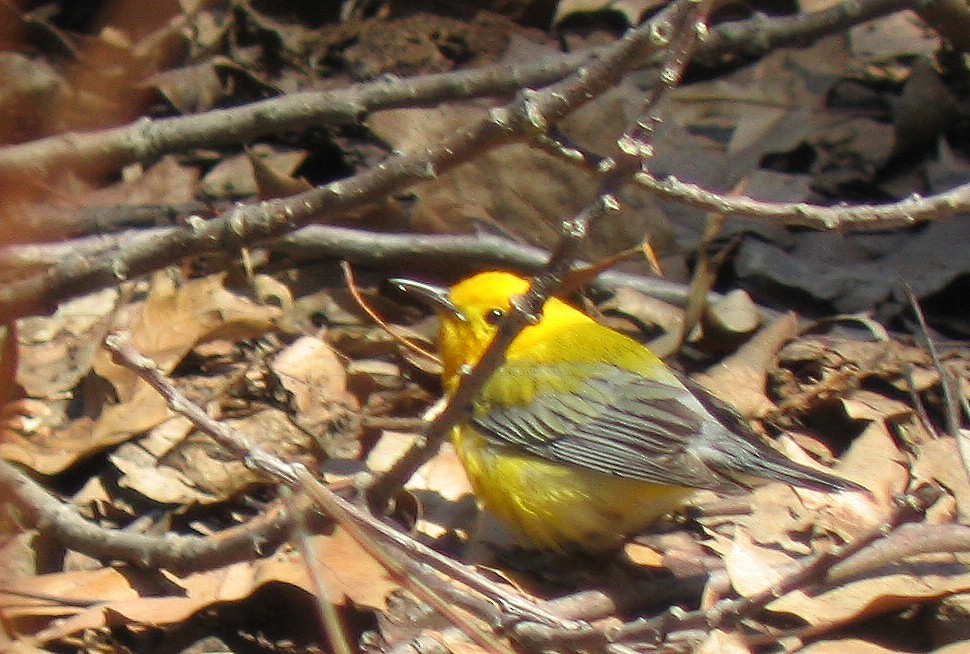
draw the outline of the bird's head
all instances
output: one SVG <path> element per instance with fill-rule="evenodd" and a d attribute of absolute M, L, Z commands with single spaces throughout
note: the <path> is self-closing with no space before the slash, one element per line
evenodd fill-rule
<path fill-rule="evenodd" d="M 462 365 L 475 365 L 497 332 L 499 322 L 510 310 L 512 298 L 526 293 L 530 286 L 527 280 L 511 273 L 494 271 L 476 274 L 447 289 L 407 279 L 389 279 L 392 285 L 422 300 L 436 311 L 440 319 L 439 348 L 443 364 L 443 382 L 450 392 L 456 384 Z M 565 303 L 554 298 L 548 300 L 544 308 L 543 321 L 565 312 L 583 315 Z"/>

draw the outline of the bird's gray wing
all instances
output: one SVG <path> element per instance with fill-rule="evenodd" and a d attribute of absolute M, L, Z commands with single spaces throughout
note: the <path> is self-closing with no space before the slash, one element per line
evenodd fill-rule
<path fill-rule="evenodd" d="M 653 379 L 608 363 L 526 363 L 514 361 L 505 363 L 485 384 L 474 408 L 472 424 L 495 445 L 517 447 L 547 460 L 626 478 L 660 484 L 733 491 L 763 480 L 774 480 L 823 491 L 866 490 L 861 486 L 832 474 L 795 463 L 757 437 L 739 418 L 701 390 L 693 392 L 679 382 Z"/>
<path fill-rule="evenodd" d="M 703 420 L 712 420 L 684 386 L 657 381 L 608 363 L 540 363 L 506 362 L 484 386 L 474 409 L 472 425 L 495 445 L 516 447 L 547 460 L 621 477 L 660 484 L 718 488 L 722 482 L 688 447 L 701 430 Z"/>

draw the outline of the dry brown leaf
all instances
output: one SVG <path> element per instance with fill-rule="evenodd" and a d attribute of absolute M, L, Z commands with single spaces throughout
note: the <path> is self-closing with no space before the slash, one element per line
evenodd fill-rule
<path fill-rule="evenodd" d="M 37 535 L 36 531 L 23 529 L 19 525 L 11 524 L 5 521 L 0 524 L 0 590 L 12 582 L 28 578 L 36 573 L 37 564 L 36 539 Z"/>
<path fill-rule="evenodd" d="M 810 539 L 812 535 L 831 538 L 830 534 L 836 535 L 835 542 L 846 542 L 875 527 L 888 517 L 891 506 L 888 492 L 876 493 L 877 500 L 870 499 L 863 493 L 829 493 L 793 487 L 778 482 L 760 486 L 752 492 L 750 500 L 750 513 L 736 518 L 738 537 L 749 538 L 752 542 L 800 557 L 814 551 Z M 842 464 L 834 471 L 869 488 L 878 488 L 877 475 L 891 475 L 897 484 L 906 471 L 891 459 L 898 453 L 888 433 L 877 425 L 869 434 L 864 434 L 854 443 L 855 453 L 850 453 L 853 465 Z M 820 466 L 790 442 L 785 451 L 785 455 L 807 466 Z M 868 456 L 886 457 L 885 463 L 877 466 Z M 854 466 L 858 461 L 862 466 L 867 460 L 870 470 L 857 471 Z M 717 520 L 704 519 L 703 524 L 716 528 Z"/>
<path fill-rule="evenodd" d="M 405 486 L 405 490 L 413 494 L 420 504 L 416 530 L 436 539 L 451 530 L 468 530 L 473 526 L 475 517 L 474 503 L 462 501 L 473 493 L 463 468 L 450 443 L 445 443 L 434 457 L 417 470 Z M 386 471 L 414 443 L 418 436 L 399 432 L 385 431 L 375 446 L 369 453 L 366 462 L 367 468 L 376 473 Z"/>
<path fill-rule="evenodd" d="M 142 456 L 138 465 L 129 468 L 120 483 L 160 501 L 166 496 L 178 503 L 196 501 L 207 503 L 226 500 L 256 483 L 265 483 L 265 478 L 249 468 L 239 456 L 228 452 L 209 437 L 194 431 L 185 438 L 173 443 L 166 441 L 161 445 L 172 447 L 154 456 Z M 294 424 L 286 412 L 274 408 L 270 408 L 242 418 L 222 420 L 224 424 L 247 435 L 258 446 L 288 461 L 300 461 L 314 468 L 319 457 L 319 449 L 313 436 Z M 112 457 L 112 462 L 118 465 L 123 456 L 121 450 Z M 158 477 L 152 481 L 171 482 L 164 486 L 151 482 L 153 476 Z M 131 446 L 151 441 L 152 435 Z M 146 468 L 154 465 L 158 470 L 151 474 Z"/>
<path fill-rule="evenodd" d="M 271 362 L 271 368 L 280 378 L 280 382 L 292 396 L 291 402 L 298 413 L 305 413 L 317 402 L 332 402 L 336 399 L 344 400 L 346 395 L 346 376 L 344 364 L 329 344 L 315 336 L 303 336 L 276 355 Z"/>
<path fill-rule="evenodd" d="M 82 376 L 89 371 L 105 328 L 105 322 L 115 307 L 117 289 L 107 289 L 62 303 L 51 317 L 27 317 L 18 323 L 18 341 L 20 345 L 20 365 L 17 371 L 17 380 L 24 388 L 29 397 L 55 400 L 75 387 Z"/>
<path fill-rule="evenodd" d="M 6 420 L 0 433 L 0 457 L 8 461 L 19 463 L 42 473 L 47 469 L 57 470 L 62 469 L 64 459 L 69 460 L 72 455 L 64 450 L 65 446 L 70 447 L 70 442 L 76 440 L 86 443 L 92 421 L 87 418 L 79 418 L 68 429 L 56 434 L 51 428 L 30 431 L 29 438 L 21 434 L 19 429 L 14 429 L 9 420 Z"/>
<path fill-rule="evenodd" d="M 413 189 L 416 199 L 412 220 L 406 227 L 434 233 L 473 233 L 481 230 L 503 234 L 534 245 L 550 247 L 560 238 L 562 220 L 576 213 L 596 193 L 596 180 L 587 172 L 527 144 L 513 144 L 488 152 Z M 394 148 L 404 152 L 417 152 L 442 141 L 443 136 L 481 117 L 487 106 L 483 103 L 438 105 L 431 109 L 399 109 L 377 112 L 367 118 L 368 127 Z M 646 235 L 659 252 L 668 249 L 673 237 L 670 225 L 657 209 L 656 201 L 638 188 L 625 188 L 622 210 L 592 232 L 584 247 L 583 255 L 595 261 L 641 243 Z M 582 109 L 588 112 L 581 121 L 578 113 L 565 123 L 565 130 L 570 138 L 588 148 L 590 139 L 620 132 L 625 126 L 626 118 L 623 103 L 642 102 L 642 90 L 632 84 L 619 90 L 620 98 L 598 98 Z M 603 122 L 617 123 L 615 133 Z"/>
<path fill-rule="evenodd" d="M 657 549 L 635 542 L 630 542 L 625 544 L 623 550 L 625 557 L 638 566 L 648 568 L 655 568 L 659 569 L 663 566 L 665 554 Z"/>
<path fill-rule="evenodd" d="M 415 527 L 420 532 L 435 538 L 439 537 L 451 531 L 468 531 L 474 523 L 476 503 L 471 499 L 472 491 L 463 468 L 455 452 L 449 445 L 418 470 L 406 486 L 407 490 L 416 496 L 421 506 L 421 513 Z"/>
<path fill-rule="evenodd" d="M 836 640 L 820 641 L 810 644 L 798 651 L 802 654 L 901 654 L 902 650 L 896 649 L 891 649 L 881 645 L 855 638 L 845 638 Z"/>
<path fill-rule="evenodd" d="M 184 115 L 210 110 L 223 92 L 222 85 L 216 70 L 215 60 L 208 60 L 161 72 L 154 75 L 144 82 L 148 86 L 154 88 L 171 103 L 176 110 Z"/>
<path fill-rule="evenodd" d="M 727 632 L 719 630 L 712 630 L 697 648 L 693 650 L 694 654 L 750 654 L 751 650 L 745 643 L 740 634 Z"/>
<path fill-rule="evenodd" d="M 680 578 L 708 574 L 712 569 L 720 567 L 720 561 L 714 562 L 705 541 L 698 540 L 694 535 L 684 531 L 674 531 L 666 533 L 652 534 L 638 538 L 638 540 L 644 540 L 647 546 L 663 554 L 663 568 Z"/>
<path fill-rule="evenodd" d="M 893 495 L 902 492 L 909 484 L 909 466 L 905 456 L 898 447 L 886 423 L 882 420 L 877 397 L 860 391 L 865 400 L 852 405 L 853 415 L 860 417 L 867 414 L 871 416 L 872 422 L 854 440 L 842 458 L 840 469 L 845 475 L 860 482 L 875 495 L 880 504 L 889 504 Z M 895 400 L 886 397 L 886 416 L 896 404 Z"/>
<path fill-rule="evenodd" d="M 132 390 L 132 394 L 124 399 L 123 403 L 106 406 L 97 419 L 90 433 L 90 439 L 84 450 L 73 453 L 78 457 L 86 455 L 96 450 L 123 442 L 136 435 L 145 432 L 172 415 L 165 400 L 158 392 L 146 385 L 137 384 Z"/>
<path fill-rule="evenodd" d="M 790 313 L 781 317 L 760 331 L 734 354 L 701 374 L 695 376 L 694 380 L 724 402 L 728 403 L 743 417 L 759 417 L 774 409 L 774 404 L 766 395 L 767 371 L 779 349 L 797 334 L 798 320 L 794 314 Z"/>
<path fill-rule="evenodd" d="M 884 63 L 903 57 L 910 57 L 921 55 L 932 58 L 941 46 L 939 36 L 925 25 L 917 16 L 909 12 L 896 12 L 853 27 L 849 30 L 849 40 L 852 54 L 864 63 Z"/>
<path fill-rule="evenodd" d="M 192 202 L 195 187 L 198 179 L 198 169 L 192 166 L 182 165 L 175 155 L 166 155 L 155 164 L 142 171 L 140 167 L 128 167 L 120 183 L 104 187 L 91 189 L 86 186 L 67 196 L 72 206 L 95 207 L 114 207 L 126 205 L 158 205 Z"/>
<path fill-rule="evenodd" d="M 793 73 L 791 57 L 763 58 L 754 66 L 699 84 L 684 85 L 674 90 L 671 96 L 675 107 L 670 113 L 673 121 L 692 130 L 710 129 L 729 130 L 730 138 L 726 145 L 728 154 L 742 154 L 745 150 L 777 146 L 779 138 L 785 140 L 802 136 L 789 134 L 795 130 L 790 118 L 818 102 L 803 76 Z M 832 56 L 827 48 L 824 56 Z"/>
<path fill-rule="evenodd" d="M 285 159 L 283 155 L 267 155 L 259 154 L 252 148 L 248 148 L 246 152 L 251 164 L 255 183 L 258 189 L 258 197 L 262 199 L 270 199 L 291 196 L 312 189 L 312 185 L 303 178 L 294 177 L 295 170 L 306 158 L 307 153 L 303 151 L 288 154 Z"/>
<path fill-rule="evenodd" d="M 749 596 L 757 594 L 768 588 L 782 578 L 784 568 L 796 561 L 792 557 L 776 549 L 755 544 L 745 532 L 739 531 L 731 543 L 730 547 L 723 557 L 725 567 L 733 587 L 742 596 Z"/>
<path fill-rule="evenodd" d="M 91 452 L 125 441 L 138 433 L 144 432 L 168 417 L 170 413 L 163 399 L 151 388 L 145 386 L 135 391 L 135 395 L 122 405 L 112 405 L 105 408 L 96 422 L 84 416 L 60 430 L 38 432 L 29 439 L 8 440 L 0 444 L 0 456 L 8 460 L 20 463 L 42 474 L 57 474 Z"/>
<path fill-rule="evenodd" d="M 273 358 L 269 367 L 278 377 L 283 388 L 290 393 L 290 406 L 294 409 L 293 421 L 303 429 L 316 437 L 329 456 L 348 459 L 360 457 L 360 447 L 356 418 L 360 408 L 357 400 L 348 390 L 345 364 L 329 344 L 315 336 L 305 336 L 296 341 Z"/>
<path fill-rule="evenodd" d="M 104 422 L 96 422 L 86 417 L 79 418 L 62 430 L 41 432 L 28 439 L 5 440 L 0 446 L 0 456 L 9 461 L 20 463 L 42 474 L 49 475 L 56 474 L 65 470 L 80 458 L 93 451 L 109 445 L 116 436 L 121 442 L 130 437 L 140 425 L 137 420 L 131 419 L 125 422 L 125 413 L 114 411 L 100 417 Z M 147 404 L 141 405 L 138 397 L 130 406 L 132 411 L 131 416 L 145 417 L 144 428 L 148 428 L 169 415 L 163 404 L 159 404 L 145 393 L 143 397 Z M 124 425 L 119 431 L 115 425 Z"/>
<path fill-rule="evenodd" d="M 919 148 L 925 147 L 926 143 L 932 143 L 949 128 L 957 109 L 956 101 L 936 67 L 934 58 L 922 57 L 913 63 L 909 77 L 898 100 L 894 105 L 893 115 L 895 132 L 894 153 L 904 156 Z"/>
<path fill-rule="evenodd" d="M 806 555 L 812 553 L 812 547 L 808 541 L 809 535 L 812 531 L 815 516 L 804 503 L 792 487 L 784 484 L 773 483 L 757 488 L 751 495 L 751 514 L 737 518 L 738 527 L 746 532 L 754 542 L 765 545 L 796 555 Z"/>
<path fill-rule="evenodd" d="M 761 318 L 757 306 L 747 292 L 742 289 L 736 289 L 731 291 L 718 301 L 714 303 L 705 305 L 704 319 L 705 323 L 705 335 L 712 330 L 729 335 L 751 334 L 759 326 Z"/>
<path fill-rule="evenodd" d="M 912 409 L 909 404 L 882 394 L 863 389 L 853 392 L 850 397 L 841 400 L 846 416 L 854 420 L 866 420 L 877 421 L 884 420 L 891 423 L 899 419 L 907 417 L 912 414 Z"/>
<path fill-rule="evenodd" d="M 398 584 L 390 579 L 382 566 L 375 561 L 341 528 L 337 528 L 331 535 L 313 537 L 312 542 L 323 570 L 331 602 L 338 605 L 346 603 L 347 598 L 358 606 L 380 610 L 384 609 L 387 595 L 398 588 Z M 295 574 L 293 583 L 312 593 L 313 589 L 305 575 L 301 578 Z M 294 571 L 304 572 L 303 562 L 297 561 L 294 566 Z"/>
<path fill-rule="evenodd" d="M 108 458 L 121 474 L 119 485 L 133 490 L 161 504 L 185 505 L 213 503 L 228 496 L 229 490 L 225 491 L 226 495 L 211 495 L 196 487 L 191 479 L 177 468 L 160 463 L 160 458 L 184 439 L 192 430 L 191 423 L 183 417 L 175 416 L 154 428 L 144 437 L 135 442 L 122 444 Z"/>
<path fill-rule="evenodd" d="M 129 330 L 131 340 L 137 351 L 153 360 L 162 373 L 169 373 L 196 344 L 204 340 L 217 338 L 242 339 L 265 333 L 273 328 L 273 320 L 281 311 L 273 306 L 256 304 L 249 299 L 226 288 L 224 284 L 225 274 L 217 274 L 180 283 L 175 280 L 170 271 L 162 271 L 152 276 L 152 281 L 147 300 L 135 309 L 137 313 Z M 131 398 L 137 388 L 142 385 L 134 373 L 112 362 L 107 352 L 102 352 L 95 366 L 96 373 L 112 383 L 122 403 Z"/>
<path fill-rule="evenodd" d="M 955 438 L 943 437 L 923 443 L 919 448 L 912 472 L 916 481 L 934 482 L 940 485 L 954 497 L 956 506 L 949 508 L 955 512 L 956 507 L 962 507 L 964 516 L 970 505 L 970 481 L 968 481 L 966 469 L 961 463 L 961 458 Z M 936 521 L 954 520 L 956 516 L 951 513 L 947 515 L 933 515 Z"/>
<path fill-rule="evenodd" d="M 620 13 L 630 25 L 635 25 L 639 23 L 641 16 L 648 11 L 667 5 L 667 0 L 561 0 L 556 7 L 556 12 L 553 19 L 553 25 L 557 25 L 562 21 L 574 14 L 609 10 Z"/>
<path fill-rule="evenodd" d="M 387 577 L 383 568 L 368 555 L 342 528 L 337 527 L 331 534 L 311 536 L 311 543 L 323 571 L 330 601 L 339 606 L 349 599 L 360 606 L 380 609 L 384 608 L 386 595 L 398 586 Z M 248 596 L 264 584 L 272 582 L 291 584 L 311 594 L 315 592 L 306 571 L 306 566 L 297 552 L 285 544 L 281 550 L 270 557 L 252 562 L 242 562 L 212 571 L 199 572 L 172 581 L 184 589 L 187 597 L 199 604 L 209 604 L 221 601 L 235 601 Z"/>
<path fill-rule="evenodd" d="M 965 592 L 970 584 L 970 568 L 954 554 L 924 556 L 913 562 L 900 562 L 883 570 L 867 573 L 863 578 L 841 581 L 834 587 L 819 593 L 792 592 L 771 603 L 768 608 L 772 611 L 797 615 L 811 625 L 837 625 L 895 610 L 918 602 L 941 597 L 956 592 Z M 757 544 L 740 531 L 724 555 L 726 568 L 735 590 L 742 596 L 750 596 L 759 593 L 785 575 L 785 568 L 796 563 L 798 558 L 786 555 L 773 547 Z"/>
<path fill-rule="evenodd" d="M 177 284 L 167 271 L 153 275 L 153 282 L 147 300 L 133 309 L 135 315 L 130 330 L 132 340 L 139 352 L 151 358 L 164 373 L 170 372 L 198 342 L 215 338 L 240 339 L 262 334 L 272 329 L 280 310 L 271 306 L 257 305 L 248 299 L 225 288 L 223 284 L 224 275 L 216 275 Z M 106 351 L 101 350 L 96 354 L 93 368 L 97 374 L 111 383 L 120 402 L 104 407 L 93 427 L 87 417 L 76 421 L 64 429 L 25 440 L 0 444 L 0 455 L 28 466 L 44 474 L 55 474 L 64 470 L 78 459 L 147 431 L 171 415 L 164 399 L 131 371 L 113 363 Z"/>
<path fill-rule="evenodd" d="M 854 440 L 835 472 L 862 485 L 873 493 L 874 500 L 861 493 L 827 493 L 777 484 L 769 484 L 754 490 L 751 503 L 752 513 L 737 520 L 758 544 L 778 546 L 791 553 L 806 554 L 811 551 L 805 540 L 805 535 L 814 532 L 820 534 L 831 533 L 837 535 L 837 542 L 849 542 L 885 521 L 893 508 L 892 496 L 905 488 L 908 476 L 902 457 L 891 436 L 883 424 L 876 421 Z M 789 446 L 785 454 L 805 465 L 819 466 L 806 456 Z"/>
<path fill-rule="evenodd" d="M 96 570 L 34 576 L 9 585 L 0 592 L 0 607 L 6 619 L 22 634 L 30 634 L 22 639 L 26 644 L 41 644 L 92 628 L 119 623 L 156 626 L 178 623 L 201 610 L 214 604 L 243 600 L 265 584 L 273 582 L 291 584 L 311 594 L 315 591 L 307 576 L 305 563 L 292 551 L 281 551 L 266 559 L 232 564 L 221 568 L 180 577 L 168 574 L 169 581 L 182 589 L 184 594 L 179 596 L 141 596 L 157 586 L 130 569 L 101 568 Z M 382 610 L 386 595 L 397 587 L 387 576 L 383 568 L 372 559 L 341 529 L 337 527 L 332 534 L 311 537 L 312 543 L 323 569 L 330 602 L 340 605 L 350 600 L 359 606 Z"/>
<path fill-rule="evenodd" d="M 836 472 L 862 485 L 874 495 L 874 502 L 855 494 L 839 494 L 832 510 L 819 517 L 819 521 L 838 533 L 847 541 L 851 541 L 854 536 L 886 520 L 893 509 L 895 496 L 906 489 L 910 479 L 908 462 L 884 422 L 876 421 L 869 424 L 854 440 L 841 459 Z M 844 503 L 851 503 L 844 512 L 839 506 Z"/>
<path fill-rule="evenodd" d="M 414 219 L 422 231 L 446 233 L 469 233 L 481 228 L 514 234 L 535 244 L 555 238 L 559 230 L 558 222 L 564 211 L 577 210 L 580 189 L 590 187 L 590 177 L 585 173 L 525 145 L 512 145 L 492 151 L 430 182 L 413 187 L 417 202 Z M 432 109 L 400 109 L 378 112 L 368 118 L 368 127 L 397 150 L 407 153 L 421 150 L 441 140 L 460 126 L 481 117 L 485 111 L 482 107 L 465 105 L 439 105 Z"/>
<path fill-rule="evenodd" d="M 261 181 L 267 186 L 267 191 L 285 184 L 275 184 L 268 179 L 271 175 L 265 170 L 269 168 L 276 172 L 274 176 L 278 181 L 280 177 L 288 178 L 294 186 L 300 182 L 292 177 L 293 173 L 306 158 L 306 151 L 279 151 L 266 144 L 253 145 L 249 153 L 226 158 L 215 166 L 206 174 L 200 185 L 202 193 L 206 196 L 216 198 L 237 198 L 258 196 L 260 189 L 257 179 L 258 175 L 263 174 Z M 253 157 L 259 157 L 261 169 L 259 173 L 254 171 Z"/>
<path fill-rule="evenodd" d="M 117 507 L 106 485 L 106 480 L 100 476 L 93 476 L 71 497 L 71 503 L 78 511 L 80 515 L 89 520 L 93 520 L 101 516 L 112 516 L 112 509 Z M 131 515 L 130 511 L 127 515 Z"/>
<path fill-rule="evenodd" d="M 646 295 L 625 287 L 617 289 L 609 300 L 601 304 L 599 308 L 603 313 L 614 311 L 630 316 L 649 326 L 657 325 L 665 332 L 680 333 L 684 319 L 684 310 L 670 303 Z"/>
<path fill-rule="evenodd" d="M 39 136 L 51 117 L 44 111 L 38 111 L 38 108 L 55 106 L 70 93 L 68 83 L 64 76 L 64 71 L 53 65 L 43 57 L 29 56 L 10 50 L 0 53 L 0 76 L 5 80 L 0 90 L 0 111 L 5 117 L 0 130 L 0 140 L 5 143 L 13 143 Z M 3 199 L 8 202 L 9 196 Z"/>
<path fill-rule="evenodd" d="M 772 611 L 796 615 L 811 625 L 825 624 L 830 627 L 889 612 L 954 593 L 970 591 L 970 566 L 955 554 L 926 555 L 913 562 L 900 562 L 884 569 L 867 573 L 864 578 L 839 582 L 837 587 L 812 596 L 801 591 L 793 592 L 771 603 L 768 608 Z"/>
<path fill-rule="evenodd" d="M 0 608 L 7 620 L 15 621 L 29 617 L 57 617 L 76 614 L 87 606 L 105 602 L 137 598 L 138 594 L 134 589 L 130 578 L 115 568 L 100 568 L 96 570 L 76 571 L 33 576 L 7 584 L 0 591 Z"/>

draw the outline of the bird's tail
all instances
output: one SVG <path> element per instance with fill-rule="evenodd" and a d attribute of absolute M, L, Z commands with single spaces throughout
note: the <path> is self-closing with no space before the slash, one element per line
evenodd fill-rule
<path fill-rule="evenodd" d="M 720 475 L 741 485 L 751 487 L 767 481 L 778 481 L 808 489 L 832 492 L 845 491 L 858 491 L 869 492 L 866 488 L 845 478 L 791 461 L 780 452 L 762 441 L 754 434 L 745 430 L 729 430 L 723 425 L 715 423 L 706 425 L 705 453 L 702 457 L 706 464 Z"/>
<path fill-rule="evenodd" d="M 763 441 L 731 407 L 692 381 L 686 379 L 685 384 L 694 396 L 710 414 L 701 427 L 703 444 L 697 452 L 706 465 L 721 477 L 745 487 L 752 487 L 768 481 L 778 481 L 808 489 L 832 492 L 847 491 L 860 491 L 870 493 L 865 487 L 834 474 L 822 471 L 791 461 L 780 452 Z"/>
<path fill-rule="evenodd" d="M 717 471 L 738 482 L 748 485 L 755 485 L 760 481 L 780 481 L 791 485 L 815 490 L 832 492 L 847 491 L 863 491 L 868 493 L 867 489 L 857 483 L 836 475 L 793 462 L 766 446 L 754 459 L 746 457 L 740 465 L 736 464 L 723 467 Z"/>

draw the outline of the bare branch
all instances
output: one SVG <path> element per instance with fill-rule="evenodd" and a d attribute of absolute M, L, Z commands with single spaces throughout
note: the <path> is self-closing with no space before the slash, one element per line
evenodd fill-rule
<path fill-rule="evenodd" d="M 279 506 L 272 507 L 248 523 L 227 529 L 207 538 L 168 533 L 160 537 L 101 527 L 83 518 L 74 507 L 55 498 L 39 484 L 12 464 L 0 459 L 0 486 L 10 491 L 3 496 L 17 508 L 28 524 L 44 531 L 71 549 L 96 558 L 127 561 L 139 566 L 154 569 L 163 568 L 175 571 L 195 571 L 248 559 L 274 549 L 285 538 L 290 519 Z"/>
<path fill-rule="evenodd" d="M 970 184 L 961 185 L 951 190 L 925 197 L 913 196 L 898 202 L 881 205 L 863 205 L 824 207 L 802 203 L 778 203 L 758 201 L 744 196 L 723 195 L 704 189 L 697 185 L 683 182 L 673 177 L 659 179 L 644 170 L 635 176 L 635 182 L 665 200 L 679 202 L 693 207 L 726 215 L 747 217 L 787 225 L 846 232 L 889 231 L 970 211 Z"/>
<path fill-rule="evenodd" d="M 150 163 L 164 154 L 202 147 L 216 147 L 246 143 L 262 135 L 301 130 L 322 125 L 357 124 L 367 112 L 404 106 L 417 106 L 455 99 L 465 99 L 489 95 L 508 96 L 527 86 L 541 86 L 562 78 L 587 59 L 587 55 L 564 55 L 522 65 L 497 65 L 484 68 L 403 79 L 391 78 L 334 90 L 290 94 L 229 109 L 214 110 L 193 115 L 158 119 L 143 118 L 131 124 L 94 132 L 62 134 L 0 149 L 0 176 L 37 176 L 66 166 L 89 172 L 112 171 L 134 162 Z"/>
<path fill-rule="evenodd" d="M 818 11 L 798 14 L 792 16 L 767 18 L 761 17 L 743 21 L 728 22 L 718 26 L 699 50 L 695 58 L 698 63 L 710 66 L 720 65 L 725 58 L 735 57 L 758 58 L 779 47 L 804 46 L 819 38 L 878 17 L 913 8 L 913 3 L 908 0 L 845 0 Z"/>
<path fill-rule="evenodd" d="M 14 318 L 55 308 L 58 303 L 73 296 L 115 285 L 121 277 L 134 276 L 133 266 L 146 261 L 162 267 L 182 258 L 210 252 L 211 244 L 188 236 L 172 260 L 175 236 L 184 228 L 162 227 L 85 237 L 62 243 L 18 245 L 0 249 L 0 261 L 6 274 L 15 279 L 0 287 L 0 315 Z M 279 238 L 265 242 L 263 246 L 301 260 L 342 259 L 355 264 L 391 271 L 409 269 L 416 265 L 453 266 L 466 270 L 489 268 L 516 269 L 526 273 L 538 272 L 549 259 L 548 251 L 492 235 L 448 235 L 396 234 L 325 225 L 310 225 Z M 681 305 L 686 295 L 685 287 L 679 283 L 608 270 L 600 273 L 592 285 L 605 290 L 626 287 Z M 36 267 L 48 266 L 43 273 L 34 273 Z M 720 295 L 710 294 L 711 302 Z"/>

